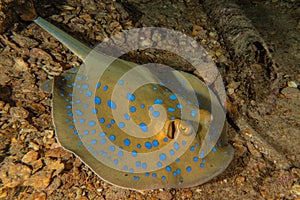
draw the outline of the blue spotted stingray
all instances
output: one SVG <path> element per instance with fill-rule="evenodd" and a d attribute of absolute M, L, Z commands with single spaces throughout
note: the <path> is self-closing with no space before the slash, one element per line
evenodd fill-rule
<path fill-rule="evenodd" d="M 102 179 L 107 182 L 120 187 L 138 190 L 165 188 L 179 188 L 195 186 L 206 182 L 222 172 L 226 169 L 233 157 L 233 149 L 226 141 L 225 137 L 218 128 L 211 125 L 213 117 L 210 111 L 212 104 L 221 114 L 225 115 L 221 105 L 205 84 L 194 76 L 184 72 L 173 72 L 177 76 L 181 76 L 190 83 L 191 88 L 186 87 L 186 82 L 178 79 L 159 79 L 159 83 L 152 81 L 153 77 L 145 75 L 145 71 L 153 73 L 150 68 L 144 68 L 140 71 L 136 71 L 129 79 L 124 78 L 124 74 L 136 67 L 137 64 L 117 59 L 105 70 L 100 79 L 88 75 L 84 71 L 84 65 L 79 68 L 70 69 L 54 79 L 52 84 L 45 84 L 51 86 L 53 94 L 52 107 L 53 119 L 57 138 L 62 146 L 76 155 Z M 81 59 L 86 60 L 91 49 L 38 16 L 34 21 L 64 44 Z M 139 78 L 148 83 L 128 93 L 128 86 Z M 93 62 L 94 69 L 103 62 L 107 62 L 110 58 L 100 53 Z M 190 102 L 189 97 L 190 93 L 196 95 L 196 101 Z M 213 130 L 211 135 L 207 135 L 209 129 Z M 166 85 L 174 85 L 172 90 Z M 187 109 L 183 114 L 183 106 Z M 162 77 L 169 77 L 164 75 L 161 71 Z M 112 97 L 117 94 L 117 98 Z"/>

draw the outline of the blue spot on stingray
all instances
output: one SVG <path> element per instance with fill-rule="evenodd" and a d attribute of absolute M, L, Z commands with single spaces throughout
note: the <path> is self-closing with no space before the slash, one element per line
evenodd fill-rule
<path fill-rule="evenodd" d="M 161 178 L 163 181 L 167 179 L 165 178 L 167 177 L 163 176 Z"/>
<path fill-rule="evenodd" d="M 138 156 L 137 155 L 137 150 L 136 152 L 135 150 L 131 152 L 131 155 L 134 157 Z"/>
<path fill-rule="evenodd" d="M 79 121 L 80 123 L 84 123 L 85 121 L 84 117 L 83 119 L 82 117 Z"/>
<path fill-rule="evenodd" d="M 83 80 L 82 79 L 82 76 L 78 76 L 77 79 L 79 81 Z"/>
<path fill-rule="evenodd" d="M 145 175 L 147 178 L 149 176 L 149 172 L 146 172 Z"/>
<path fill-rule="evenodd" d="M 102 144 L 106 143 L 106 139 L 104 138 L 102 139 L 101 139 L 100 143 L 101 141 L 101 145 Z"/>
<path fill-rule="evenodd" d="M 83 133 L 84 135 L 88 135 L 89 131 L 88 130 L 84 130 Z"/>
<path fill-rule="evenodd" d="M 128 166 L 125 165 L 124 168 L 124 170 L 128 170 Z"/>
<path fill-rule="evenodd" d="M 98 113 L 98 109 L 94 108 L 93 107 L 92 112 L 93 114 L 97 114 Z"/>
<path fill-rule="evenodd" d="M 110 135 L 109 138 L 111 141 L 115 141 L 116 138 L 115 135 Z"/>
<path fill-rule="evenodd" d="M 192 110 L 190 114 L 191 114 L 192 117 L 196 117 L 197 112 L 195 111 L 197 110 Z"/>
<path fill-rule="evenodd" d="M 145 163 L 143 163 L 142 166 L 143 169 L 146 169 L 147 168 L 147 164 Z"/>
<path fill-rule="evenodd" d="M 129 171 L 129 173 L 134 173 L 134 169 L 133 171 L 132 167 Z"/>
<path fill-rule="evenodd" d="M 177 104 L 176 106 L 179 110 L 180 108 L 181 110 L 182 106 L 181 104 Z"/>
<path fill-rule="evenodd" d="M 84 84 L 82 87 L 83 91 L 84 90 L 88 89 L 89 85 L 88 84 Z"/>
<path fill-rule="evenodd" d="M 88 125 L 91 126 L 95 126 L 96 124 L 96 122 L 92 120 L 88 122 Z"/>
<path fill-rule="evenodd" d="M 168 138 L 166 136 L 163 140 L 164 142 L 168 142 Z"/>
<path fill-rule="evenodd" d="M 156 147 L 160 144 L 159 143 L 158 140 L 153 140 L 152 143 L 153 146 Z"/>
<path fill-rule="evenodd" d="M 110 151 L 115 151 L 115 146 L 110 146 L 109 150 L 110 148 Z"/>
<path fill-rule="evenodd" d="M 152 113 L 153 117 L 157 117 L 156 118 L 160 116 L 160 112 L 158 111 L 153 111 Z"/>
<path fill-rule="evenodd" d="M 200 166 L 200 168 L 204 168 L 205 164 L 204 166 L 204 163 L 201 163 Z"/>
<path fill-rule="evenodd" d="M 127 97 L 128 100 L 133 101 L 135 100 L 135 95 L 130 93 L 128 93 L 126 97 Z"/>
<path fill-rule="evenodd" d="M 124 128 L 125 127 L 125 123 L 123 122 L 121 122 L 117 125 L 121 128 Z"/>
<path fill-rule="evenodd" d="M 101 105 L 101 101 L 100 97 L 96 96 L 94 100 L 95 104 L 99 105 L 100 103 Z"/>
<path fill-rule="evenodd" d="M 76 127 L 73 125 L 68 126 L 71 128 L 69 129 L 74 129 Z"/>
<path fill-rule="evenodd" d="M 105 121 L 105 119 L 104 118 L 100 118 L 99 122 L 103 124 Z"/>
<path fill-rule="evenodd" d="M 178 175 L 181 174 L 181 170 L 179 169 L 177 169 L 176 172 Z"/>
<path fill-rule="evenodd" d="M 118 154 L 119 157 L 121 157 L 125 154 L 121 151 L 119 151 Z"/>
<path fill-rule="evenodd" d="M 92 96 L 92 92 L 91 91 L 87 91 L 86 94 L 87 97 L 91 97 Z"/>
<path fill-rule="evenodd" d="M 157 162 L 157 167 L 162 167 L 162 163 L 161 162 Z"/>
<path fill-rule="evenodd" d="M 88 107 L 88 104 L 85 103 L 84 105 L 83 103 L 83 107 L 86 108 Z"/>
<path fill-rule="evenodd" d="M 113 161 L 116 166 L 118 164 L 118 160 L 117 159 L 113 159 L 115 160 Z"/>
<path fill-rule="evenodd" d="M 141 130 L 144 132 L 147 132 L 148 130 L 148 128 L 146 124 L 144 123 L 140 123 L 139 125 Z"/>
<path fill-rule="evenodd" d="M 175 112 L 175 109 L 170 107 L 166 110 L 168 110 L 168 112 Z"/>
<path fill-rule="evenodd" d="M 175 153 L 174 150 L 170 150 L 169 152 L 172 157 Z"/>
<path fill-rule="evenodd" d="M 135 106 L 131 106 L 129 110 L 131 111 L 129 112 L 136 112 L 136 107 Z"/>
<path fill-rule="evenodd" d="M 176 100 L 177 99 L 176 95 L 172 94 L 169 96 L 170 100 Z"/>
<path fill-rule="evenodd" d="M 118 83 L 119 85 L 123 85 L 124 83 L 124 81 L 123 80 L 119 80 Z"/>
<path fill-rule="evenodd" d="M 182 141 L 182 145 L 185 146 L 186 145 L 186 141 Z"/>
<path fill-rule="evenodd" d="M 136 162 L 136 167 L 140 167 L 141 166 L 141 162 L 139 161 Z"/>
<path fill-rule="evenodd" d="M 175 150 L 179 150 L 180 149 L 180 145 L 176 142 L 174 142 L 173 147 L 174 145 Z"/>
<path fill-rule="evenodd" d="M 170 166 L 166 166 L 166 170 L 167 172 L 171 172 L 171 167 Z"/>
<path fill-rule="evenodd" d="M 131 142 L 130 141 L 129 139 L 125 139 L 124 141 L 124 145 L 127 146 L 129 146 Z"/>
<path fill-rule="evenodd" d="M 92 139 L 91 144 L 96 144 L 97 142 L 97 140 L 93 140 Z"/>
<path fill-rule="evenodd" d="M 140 107 L 141 108 L 145 108 L 145 104 L 141 104 Z"/>
<path fill-rule="evenodd" d="M 128 120 L 126 121 L 130 120 L 130 116 L 126 113 L 124 115 L 125 120 Z"/>
<path fill-rule="evenodd" d="M 158 88 L 154 87 L 153 88 L 154 91 L 158 90 Z"/>
<path fill-rule="evenodd" d="M 212 152 L 216 152 L 218 150 L 215 148 L 216 147 L 212 148 Z"/>
<path fill-rule="evenodd" d="M 99 81 L 96 85 L 97 90 L 99 87 L 100 89 L 101 84 Z"/>
<path fill-rule="evenodd" d="M 163 153 L 159 155 L 160 160 L 165 161 L 167 157 L 165 157 L 167 156 Z"/>
<path fill-rule="evenodd" d="M 155 99 L 154 102 L 154 104 L 162 104 L 163 102 L 163 100 L 161 99 Z"/>
<path fill-rule="evenodd" d="M 156 178 L 157 176 L 156 172 L 155 174 L 154 172 L 152 175 L 153 178 Z"/>
<path fill-rule="evenodd" d="M 152 105 L 151 107 L 150 105 L 148 108 L 149 111 L 152 111 L 153 109 Z"/>
<path fill-rule="evenodd" d="M 177 174 L 176 172 L 177 171 L 173 172 L 173 176 L 175 176 L 176 178 Z"/>
<path fill-rule="evenodd" d="M 108 86 L 106 84 L 103 88 L 103 91 L 107 91 L 108 90 Z"/>
<path fill-rule="evenodd" d="M 145 146 L 147 149 L 151 149 L 152 148 L 152 144 L 151 143 L 147 141 L 146 143 L 145 141 Z"/>
<path fill-rule="evenodd" d="M 134 176 L 133 179 L 135 180 L 139 180 L 141 179 L 137 176 Z"/>
<path fill-rule="evenodd" d="M 140 149 L 141 148 L 141 144 L 137 144 L 137 148 Z"/>
<path fill-rule="evenodd" d="M 196 162 L 198 162 L 199 158 L 197 157 L 193 157 L 193 161 Z"/>
<path fill-rule="evenodd" d="M 194 151 L 195 149 L 195 147 L 193 145 L 191 148 L 190 146 L 190 151 Z"/>
<path fill-rule="evenodd" d="M 79 110 L 75 110 L 75 113 L 80 116 L 84 115 L 83 114 L 83 112 Z"/>
<path fill-rule="evenodd" d="M 74 101 L 78 104 L 80 103 L 80 100 L 78 99 Z"/>
<path fill-rule="evenodd" d="M 111 128 L 112 125 L 111 124 L 107 124 L 106 128 L 107 126 L 107 128 Z"/>
<path fill-rule="evenodd" d="M 99 135 L 99 137 L 105 137 L 106 135 L 106 133 L 105 132 L 101 132 Z"/>
<path fill-rule="evenodd" d="M 107 104 L 110 108 L 114 110 L 115 108 L 116 110 L 116 105 L 112 100 L 108 100 Z"/>
<path fill-rule="evenodd" d="M 115 120 L 113 119 L 111 119 L 111 124 L 114 124 L 115 122 Z"/>

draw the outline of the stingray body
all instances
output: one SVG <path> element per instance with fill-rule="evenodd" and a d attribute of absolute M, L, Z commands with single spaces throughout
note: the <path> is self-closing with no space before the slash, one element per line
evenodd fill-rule
<path fill-rule="evenodd" d="M 212 146 L 208 147 L 208 138 L 214 136 L 207 136 L 208 129 L 215 129 L 210 123 L 213 117 L 210 109 L 212 105 L 221 113 L 225 115 L 221 106 L 217 99 L 199 79 L 185 72 L 172 71 L 174 77 L 182 77 L 184 81 L 180 79 L 165 79 L 163 69 L 158 83 L 151 68 L 145 67 L 132 73 L 129 78 L 124 75 L 139 65 L 119 59 L 115 59 L 112 63 L 99 78 L 87 75 L 84 65 L 79 68 L 70 69 L 54 79 L 53 85 L 51 85 L 53 94 L 52 107 L 53 119 L 57 138 L 63 147 L 74 153 L 102 179 L 116 186 L 137 190 L 164 188 L 178 188 L 195 186 L 204 183 L 224 171 L 232 159 L 233 155 L 233 148 L 227 143 L 224 135 L 218 132 Z M 33 20 L 55 37 L 82 59 L 88 61 L 88 55 L 91 49 L 39 17 Z M 92 57 L 90 62 L 94 71 L 102 63 L 108 62 L 111 58 L 105 55 L 97 53 L 96 57 Z M 127 89 L 138 80 L 147 84 L 131 90 Z M 197 98 L 190 102 L 189 94 L 193 95 Z M 191 87 L 186 87 L 187 80 Z M 181 111 L 185 108 L 185 114 Z M 169 85 L 173 85 L 170 90 Z"/>

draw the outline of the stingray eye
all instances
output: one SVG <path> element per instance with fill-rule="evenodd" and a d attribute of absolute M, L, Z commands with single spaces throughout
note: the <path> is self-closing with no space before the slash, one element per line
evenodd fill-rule
<path fill-rule="evenodd" d="M 191 126 L 188 122 L 181 122 L 179 126 L 179 129 L 182 134 L 186 135 L 190 135 L 192 131 Z"/>

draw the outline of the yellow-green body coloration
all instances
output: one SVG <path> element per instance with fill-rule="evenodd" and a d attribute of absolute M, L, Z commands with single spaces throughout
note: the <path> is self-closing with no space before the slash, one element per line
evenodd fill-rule
<path fill-rule="evenodd" d="M 89 85 L 84 82 L 87 76 L 78 69 L 71 69 L 54 79 L 52 108 L 53 112 L 53 119 L 57 138 L 63 147 L 74 153 L 102 179 L 114 185 L 125 188 L 140 190 L 163 188 L 179 188 L 195 186 L 206 182 L 222 172 L 226 169 L 233 157 L 233 149 L 226 141 L 223 133 L 218 142 L 205 156 L 200 156 L 199 153 L 212 118 L 210 111 L 210 105 L 214 105 L 220 112 L 222 108 L 215 96 L 211 94 L 205 84 L 194 76 L 184 72 L 178 72 L 192 85 L 192 90 L 187 88 L 182 93 L 182 98 L 177 97 L 163 84 L 150 83 L 142 86 L 130 94 L 121 94 L 118 101 L 112 99 L 114 88 L 127 87 L 127 82 L 121 78 L 125 73 L 137 66 L 137 64 L 118 59 L 103 73 L 100 80 L 96 80 L 96 85 Z M 35 22 L 45 29 L 65 45 L 84 61 L 92 50 L 38 16 Z M 194 92 L 199 103 L 196 105 L 188 103 L 184 96 Z M 192 111 L 186 114 L 189 120 L 186 122 L 181 120 L 181 113 L 182 103 Z M 108 62 L 111 58 L 100 53 L 97 57 L 98 61 L 91 64 L 97 65 L 102 62 Z M 157 130 L 149 137 L 135 137 L 139 134 L 147 134 L 152 130 Z M 161 149 L 166 149 L 163 153 L 159 153 L 152 158 L 150 154 Z M 197 116 L 201 120 L 196 131 L 191 124 L 197 123 Z M 132 123 L 137 125 L 137 129 L 133 129 L 132 135 L 128 134 Z M 94 116 L 96 120 L 85 119 L 86 112 Z M 122 110 L 118 121 L 113 113 Z M 154 121 L 165 114 L 166 121 Z M 166 112 L 160 112 L 158 106 L 165 107 Z M 185 139 L 194 136 L 190 143 Z M 125 156 L 125 152 L 130 152 L 129 159 Z M 128 102 L 128 106 L 122 104 L 123 100 Z M 138 71 L 132 78 L 139 77 Z M 152 128 L 150 126 L 151 122 L 156 122 Z M 104 145 L 108 145 L 108 149 L 103 149 Z M 139 158 L 137 154 L 145 155 Z M 151 77 L 144 77 L 150 81 Z M 74 92 L 79 94 L 74 97 Z"/>

